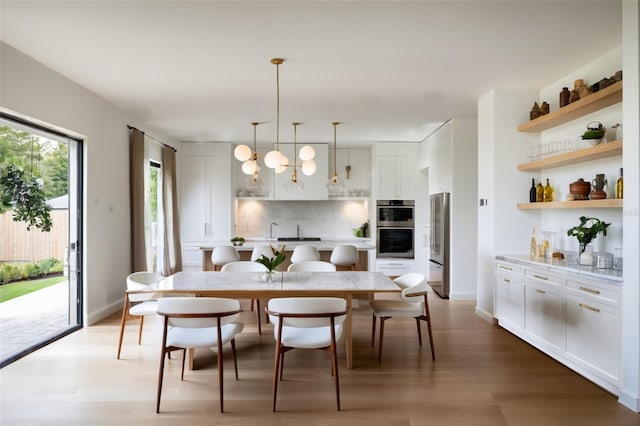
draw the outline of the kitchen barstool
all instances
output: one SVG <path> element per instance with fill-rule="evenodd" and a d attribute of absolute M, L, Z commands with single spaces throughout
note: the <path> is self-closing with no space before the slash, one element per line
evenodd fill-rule
<path fill-rule="evenodd" d="M 211 259 L 214 266 L 214 270 L 219 270 L 224 264 L 232 262 L 239 261 L 240 257 L 235 247 L 231 246 L 215 246 L 212 252 Z"/>
<path fill-rule="evenodd" d="M 253 250 L 251 256 L 251 261 L 255 261 L 263 256 L 270 258 L 274 257 L 273 248 L 269 245 L 258 245 L 253 248 Z"/>
<path fill-rule="evenodd" d="M 305 261 L 317 261 L 321 260 L 320 254 L 316 246 L 312 245 L 299 245 L 294 248 L 291 258 L 291 263 L 297 263 Z"/>
<path fill-rule="evenodd" d="M 353 245 L 337 245 L 333 250 L 330 257 L 330 262 L 336 266 L 337 270 L 343 270 L 347 269 L 352 270 L 356 270 L 356 266 L 358 259 L 358 253 L 357 248 Z"/>

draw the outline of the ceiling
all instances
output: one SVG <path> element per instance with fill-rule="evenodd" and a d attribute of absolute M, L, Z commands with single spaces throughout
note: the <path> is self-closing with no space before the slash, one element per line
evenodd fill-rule
<path fill-rule="evenodd" d="M 291 121 L 299 121 L 298 136 L 299 142 L 328 142 L 333 140 L 332 120 L 343 123 L 337 129 L 338 146 L 367 146 L 375 141 L 421 141 L 441 123 L 451 118 L 475 118 L 478 98 L 493 89 L 542 88 L 622 43 L 621 0 L 553 1 L 354 1 L 227 2 L 143 1 L 1 1 L 0 8 L 2 40 L 104 98 L 140 119 L 132 125 L 173 140 L 251 142 L 253 137 L 252 120 L 264 123 L 257 128 L 258 145 L 270 145 L 276 138 L 276 66 L 269 62 L 273 57 L 286 59 L 280 67 L 280 141 L 292 141 Z"/>

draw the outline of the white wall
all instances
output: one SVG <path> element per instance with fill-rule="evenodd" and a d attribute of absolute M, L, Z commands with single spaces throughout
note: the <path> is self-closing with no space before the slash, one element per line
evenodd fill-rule
<path fill-rule="evenodd" d="M 33 118 L 84 137 L 84 229 L 83 242 L 84 252 L 83 273 L 84 295 L 84 325 L 92 324 L 120 308 L 126 285 L 125 279 L 130 270 L 129 171 L 128 173 L 129 150 L 127 124 L 136 126 L 135 118 L 119 110 L 110 103 L 32 59 L 3 42 L 0 46 L 0 106 L 19 114 Z M 152 133 L 154 129 L 142 129 Z"/>

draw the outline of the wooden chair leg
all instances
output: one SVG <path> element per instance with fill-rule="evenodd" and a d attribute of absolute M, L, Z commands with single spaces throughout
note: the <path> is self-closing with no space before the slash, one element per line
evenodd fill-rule
<path fill-rule="evenodd" d="M 280 371 L 279 371 L 281 363 L 281 352 L 280 342 L 278 342 L 276 346 L 274 362 L 274 368 L 272 390 L 272 395 L 273 399 L 272 404 L 272 408 L 273 412 L 276 412 L 277 388 L 278 386 L 278 380 L 280 375 Z"/>
<path fill-rule="evenodd" d="M 143 331 L 144 317 L 142 314 L 140 317 L 139 327 L 138 338 L 138 345 L 142 344 L 141 343 L 142 331 Z"/>
<path fill-rule="evenodd" d="M 157 400 L 156 403 L 156 413 L 159 413 L 159 411 L 161 396 L 163 381 L 163 376 L 165 357 L 165 351 L 163 347 L 161 350 L 161 357 L 158 376 Z"/>
<path fill-rule="evenodd" d="M 261 319 L 260 300 L 258 299 L 256 299 L 256 310 L 257 318 L 258 332 L 260 336 L 261 334 Z"/>
<path fill-rule="evenodd" d="M 419 345 L 422 346 L 422 341 L 420 323 L 420 317 L 417 317 L 415 318 L 416 322 L 417 330 L 419 342 Z"/>
<path fill-rule="evenodd" d="M 381 363 L 382 351 L 383 343 L 384 327 L 385 317 L 381 317 L 380 320 L 380 329 L 379 342 L 379 346 L 378 363 Z"/>
<path fill-rule="evenodd" d="M 238 376 L 237 359 L 236 350 L 235 339 L 232 339 L 230 342 L 232 350 L 233 358 L 234 361 L 235 375 L 236 380 L 238 380 Z"/>
<path fill-rule="evenodd" d="M 341 410 L 340 401 L 339 378 L 338 370 L 337 349 L 337 345 L 335 335 L 335 325 L 334 318 L 332 317 L 330 318 L 331 324 L 331 354 L 333 369 L 335 373 L 335 379 L 334 377 L 335 385 L 336 399 L 337 407 L 338 412 Z"/>
<path fill-rule="evenodd" d="M 374 347 L 375 339 L 376 322 L 377 318 L 376 318 L 375 314 L 372 314 L 372 328 L 371 343 L 371 347 Z"/>
<path fill-rule="evenodd" d="M 185 380 L 184 379 L 184 375 L 185 363 L 187 356 L 187 351 L 185 347 L 183 350 L 182 364 L 181 367 L 181 381 Z M 170 351 L 168 354 L 170 355 Z"/>
<path fill-rule="evenodd" d="M 432 360 L 435 361 L 435 352 L 432 334 L 432 329 L 430 319 L 425 319 L 425 320 L 427 323 L 429 338 L 430 345 L 432 357 Z"/>
<path fill-rule="evenodd" d="M 224 413 L 223 402 L 223 350 L 222 346 L 220 329 L 218 329 L 218 355 L 217 353 L 218 361 L 218 375 L 219 389 L 220 409 L 220 413 Z"/>
<path fill-rule="evenodd" d="M 124 306 L 123 307 L 121 320 L 119 336 L 117 352 L 117 359 L 120 359 L 121 349 L 126 321 L 128 316 L 128 311 L 129 307 L 128 296 L 125 296 Z"/>

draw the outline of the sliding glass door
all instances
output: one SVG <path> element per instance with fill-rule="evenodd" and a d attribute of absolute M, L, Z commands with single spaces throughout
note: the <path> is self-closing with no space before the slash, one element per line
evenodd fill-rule
<path fill-rule="evenodd" d="M 82 141 L 78 138 L 17 116 L 0 111 L 0 368 L 13 361 L 80 327 L 82 320 L 82 283 L 81 279 L 82 239 Z"/>

